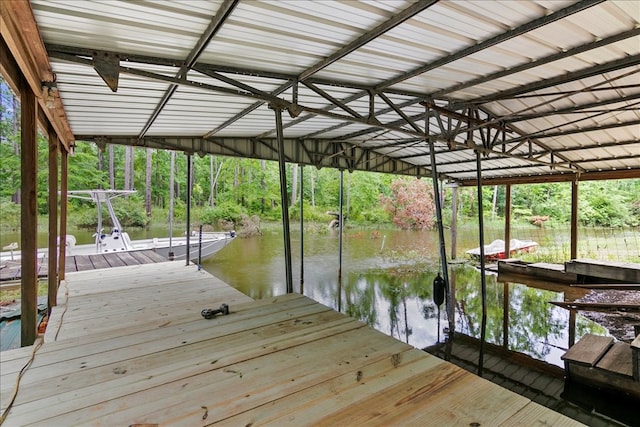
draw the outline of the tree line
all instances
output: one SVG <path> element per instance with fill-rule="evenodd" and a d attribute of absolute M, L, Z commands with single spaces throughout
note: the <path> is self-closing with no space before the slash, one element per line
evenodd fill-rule
<path fill-rule="evenodd" d="M 137 195 L 122 203 L 120 209 L 124 225 L 144 226 L 153 218 L 161 221 L 169 208 L 171 182 L 175 197 L 175 218 L 183 218 L 188 185 L 191 189 L 191 201 L 195 218 L 202 223 L 215 225 L 219 221 L 237 222 L 243 217 L 256 215 L 263 220 L 279 220 L 281 216 L 278 163 L 273 161 L 215 156 L 192 156 L 193 165 L 191 182 L 187 182 L 187 154 L 171 151 L 108 145 L 101 150 L 96 144 L 78 141 L 74 156 L 69 157 L 68 190 L 97 189 L 137 189 Z M 401 228 L 429 228 L 435 226 L 433 192 L 430 179 L 419 179 L 368 172 L 344 172 L 343 206 L 348 221 L 364 224 L 394 223 Z M 640 224 L 640 179 L 588 182 L 581 183 L 579 194 L 580 221 L 583 225 L 600 226 L 636 226 Z M 327 222 L 332 218 L 326 213 L 337 211 L 339 204 L 340 171 L 328 168 L 302 167 L 296 164 L 287 164 L 287 198 L 292 219 L 299 218 L 299 201 L 302 196 L 305 221 Z M 0 202 L 3 217 L 17 211 L 14 206 L 20 203 L 20 155 L 19 102 L 4 82 L 0 81 Z M 547 217 L 550 222 L 565 223 L 570 220 L 571 186 L 568 182 L 512 186 L 512 213 L 515 221 L 530 221 L 534 217 Z M 38 135 L 38 208 L 40 214 L 47 215 L 48 145 L 44 135 Z M 504 214 L 505 190 L 503 186 L 485 186 L 483 190 L 482 204 L 485 217 L 501 218 Z M 478 206 L 476 188 L 459 188 L 457 196 L 459 221 L 472 221 L 477 218 Z M 443 188 L 444 222 L 450 222 L 452 191 Z M 75 217 L 78 222 L 91 221 L 92 213 Z M 78 210 L 82 212 L 83 202 L 72 199 Z"/>

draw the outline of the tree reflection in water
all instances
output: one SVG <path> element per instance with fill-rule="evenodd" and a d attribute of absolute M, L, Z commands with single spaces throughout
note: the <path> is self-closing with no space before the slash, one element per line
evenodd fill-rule
<path fill-rule="evenodd" d="M 437 272 L 437 238 L 433 232 L 413 232 L 385 231 L 387 238 L 383 251 L 379 241 L 359 234 L 347 235 L 344 251 L 345 261 L 340 284 L 337 279 L 337 240 L 335 235 L 314 235 L 313 239 L 305 239 L 305 295 L 323 304 L 345 313 L 418 348 L 428 347 L 446 338 L 445 327 L 449 327 L 446 311 L 443 307 L 438 322 L 438 310 L 433 300 L 433 281 Z M 566 310 L 552 305 L 547 301 L 564 300 L 564 288 L 549 286 L 547 290 L 514 283 L 498 283 L 495 276 L 488 275 L 487 280 L 487 342 L 503 346 L 505 340 L 509 349 L 516 350 L 561 366 L 560 357 L 569 344 L 569 315 Z M 275 232 L 249 239 L 237 239 L 203 266 L 206 270 L 255 299 L 281 295 L 286 292 L 282 243 L 282 234 Z M 470 265 L 457 264 L 450 266 L 450 279 L 455 290 L 455 331 L 478 339 L 480 335 L 481 308 L 479 272 Z M 606 334 L 605 329 L 577 315 L 575 339 L 579 339 L 587 332 Z M 294 283 L 298 283 L 297 270 L 300 260 L 294 250 Z"/>
<path fill-rule="evenodd" d="M 387 269 L 373 269 L 362 272 L 351 272 L 342 287 L 343 309 L 345 313 L 362 321 L 381 331 L 419 348 L 423 348 L 435 344 L 438 339 L 438 329 L 447 325 L 446 314 L 443 309 L 438 323 L 438 311 L 433 299 L 432 283 L 437 271 L 428 267 L 414 268 L 395 267 Z M 550 363 L 562 365 L 560 358 L 568 346 L 569 328 L 569 312 L 547 302 L 563 300 L 563 293 L 530 287 L 522 284 L 496 282 L 496 275 L 487 275 L 487 341 Z M 480 273 L 469 265 L 455 265 L 450 268 L 454 271 L 456 296 L 455 301 L 455 331 L 476 338 L 480 337 L 481 306 L 480 291 Z M 578 315 L 576 326 L 576 340 L 586 333 L 606 334 L 604 328 Z M 504 323 L 506 305 L 508 314 Z"/>

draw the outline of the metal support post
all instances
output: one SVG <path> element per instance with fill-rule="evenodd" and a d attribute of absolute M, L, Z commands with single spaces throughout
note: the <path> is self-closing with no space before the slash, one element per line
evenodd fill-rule
<path fill-rule="evenodd" d="M 279 176 L 280 180 L 280 185 L 281 203 L 284 238 L 285 260 L 286 288 L 286 293 L 293 293 L 292 268 L 292 262 L 290 236 L 287 190 L 285 161 L 283 128 L 282 121 L 282 108 L 272 105 L 270 106 L 274 110 L 276 119 L 276 127 L 278 147 Z"/>
<path fill-rule="evenodd" d="M 185 260 L 187 267 L 190 262 L 190 236 L 191 204 L 191 198 L 192 190 L 191 186 L 192 164 L 192 154 L 187 152 L 187 183 L 186 188 L 187 192 L 186 196 L 187 200 L 186 211 L 186 235 Z"/>
<path fill-rule="evenodd" d="M 339 194 L 339 221 L 338 219 L 339 227 L 339 258 L 338 279 L 341 280 L 342 274 L 342 269 L 343 247 L 343 229 L 344 225 L 343 212 L 343 172 L 342 168 L 340 171 Z"/>
<path fill-rule="evenodd" d="M 300 209 L 300 294 L 304 295 L 304 236 L 303 203 L 303 174 L 304 166 L 300 164 L 300 195 L 299 199 Z"/>
<path fill-rule="evenodd" d="M 486 332 L 487 313 L 486 296 L 486 282 L 484 242 L 483 213 L 482 183 L 481 160 L 481 153 L 479 147 L 476 151 L 477 183 L 478 211 L 479 231 L 480 264 L 481 282 L 481 297 L 482 313 L 481 328 L 480 347 L 478 367 L 478 375 L 482 377 Z"/>

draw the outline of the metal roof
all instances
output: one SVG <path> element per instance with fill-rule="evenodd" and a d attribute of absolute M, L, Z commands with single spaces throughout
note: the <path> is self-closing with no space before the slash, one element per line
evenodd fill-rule
<path fill-rule="evenodd" d="M 444 178 L 465 182 L 476 179 L 476 152 L 480 152 L 483 178 L 516 179 L 585 175 L 600 171 L 628 171 L 631 177 L 640 175 L 640 0 L 435 1 L 356 0 L 125 1 L 31 0 L 33 12 L 48 54 L 66 115 L 76 139 L 242 156 L 272 158 L 277 150 L 274 108 L 282 111 L 288 162 L 419 175 L 431 174 L 430 146 L 424 132 L 433 140 L 438 173 Z M 117 77 L 117 91 L 110 90 L 96 70 L 112 81 Z"/>

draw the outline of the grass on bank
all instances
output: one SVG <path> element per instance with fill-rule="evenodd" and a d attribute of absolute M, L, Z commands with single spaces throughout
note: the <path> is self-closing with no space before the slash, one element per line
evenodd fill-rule
<path fill-rule="evenodd" d="M 21 292 L 20 284 L 19 283 L 15 286 L 7 286 L 5 283 L 0 289 L 0 306 L 4 306 L 16 303 L 20 300 Z M 48 294 L 48 282 L 45 280 L 38 280 L 38 288 L 37 293 L 38 297 L 45 296 Z"/>

